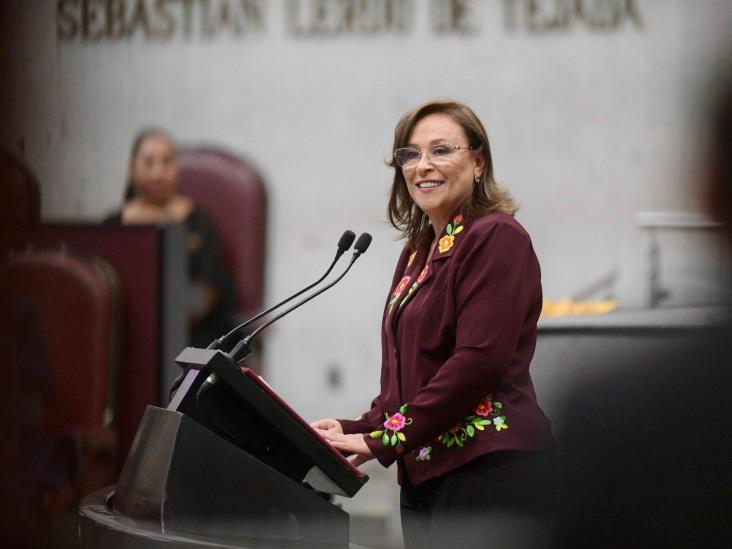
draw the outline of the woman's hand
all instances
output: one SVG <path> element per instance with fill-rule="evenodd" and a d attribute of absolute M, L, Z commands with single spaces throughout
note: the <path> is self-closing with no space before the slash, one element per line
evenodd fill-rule
<path fill-rule="evenodd" d="M 330 418 L 325 418 L 312 423 L 311 425 L 321 437 L 327 441 L 334 447 L 348 456 L 348 460 L 356 467 L 368 461 L 374 457 L 371 451 L 367 445 L 362 434 L 343 434 L 343 430 L 341 424 L 337 420 Z"/>
<path fill-rule="evenodd" d="M 343 430 L 341 424 L 337 420 L 330 418 L 325 418 L 312 423 L 311 422 L 311 426 L 322 436 L 324 431 L 329 431 L 341 434 L 343 434 Z"/>
<path fill-rule="evenodd" d="M 345 434 L 339 433 L 334 430 L 320 431 L 318 433 L 335 448 L 348 456 L 349 461 L 356 467 L 374 458 L 373 454 L 367 444 L 363 434 Z"/>

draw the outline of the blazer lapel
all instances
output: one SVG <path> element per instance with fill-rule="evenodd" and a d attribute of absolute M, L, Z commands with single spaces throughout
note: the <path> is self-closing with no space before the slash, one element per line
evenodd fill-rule
<path fill-rule="evenodd" d="M 426 252 L 423 248 L 419 248 L 415 251 L 410 253 L 405 249 L 403 257 L 404 259 L 400 260 L 397 271 L 401 268 L 403 274 L 392 290 L 386 305 L 385 318 L 385 328 L 387 336 L 394 348 L 396 348 L 396 343 L 394 331 L 394 322 L 401 302 L 404 298 L 417 275 L 417 267 L 424 259 Z"/>
<path fill-rule="evenodd" d="M 411 265 L 411 271 L 408 267 L 402 282 L 404 286 L 393 305 L 393 311 L 392 326 L 398 316 L 408 303 L 416 294 L 431 279 L 434 269 L 434 262 L 449 258 L 453 253 L 465 228 L 463 224 L 463 216 L 458 212 L 444 228 L 431 258 L 427 257 L 429 253 L 429 248 L 425 246 L 418 249 Z"/>

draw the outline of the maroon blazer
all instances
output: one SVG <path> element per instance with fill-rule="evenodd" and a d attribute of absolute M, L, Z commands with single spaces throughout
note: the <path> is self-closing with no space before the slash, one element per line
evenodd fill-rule
<path fill-rule="evenodd" d="M 420 247 L 414 252 L 405 247 L 398 262 L 383 318 L 381 392 L 372 402 L 371 409 L 356 420 L 340 420 L 345 433 L 363 433 L 375 457 L 386 467 L 398 459 L 400 482 L 404 473 L 414 485 L 451 471 L 481 455 L 500 450 L 540 451 L 551 439 L 549 421 L 538 406 L 528 368 L 535 349 L 538 319 L 542 305 L 540 269 L 528 234 L 512 216 L 502 213 L 491 213 L 474 220 L 456 214 L 447 225 L 430 260 L 428 246 Z"/>

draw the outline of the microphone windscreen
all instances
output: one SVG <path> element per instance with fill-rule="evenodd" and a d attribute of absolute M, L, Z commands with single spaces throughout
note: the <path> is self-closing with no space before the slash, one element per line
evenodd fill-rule
<path fill-rule="evenodd" d="M 355 238 L 355 233 L 350 230 L 346 230 L 342 235 L 338 243 L 338 252 L 342 253 L 349 249 Z"/>
<path fill-rule="evenodd" d="M 353 249 L 360 254 L 364 253 L 368 248 L 372 240 L 372 236 L 367 233 L 362 233 L 359 237 Z"/>

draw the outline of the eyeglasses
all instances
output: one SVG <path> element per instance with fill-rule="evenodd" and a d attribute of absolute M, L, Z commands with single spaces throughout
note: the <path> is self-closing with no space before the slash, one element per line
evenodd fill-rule
<path fill-rule="evenodd" d="M 475 150 L 480 147 L 454 145 L 443 141 L 443 143 L 434 144 L 427 149 L 427 158 L 431 160 L 433 164 L 439 165 L 443 165 L 451 162 L 459 151 L 464 150 Z M 402 168 L 410 169 L 415 167 L 423 156 L 423 152 L 416 148 L 412 147 L 405 147 L 394 150 L 394 156 L 395 162 Z"/>

